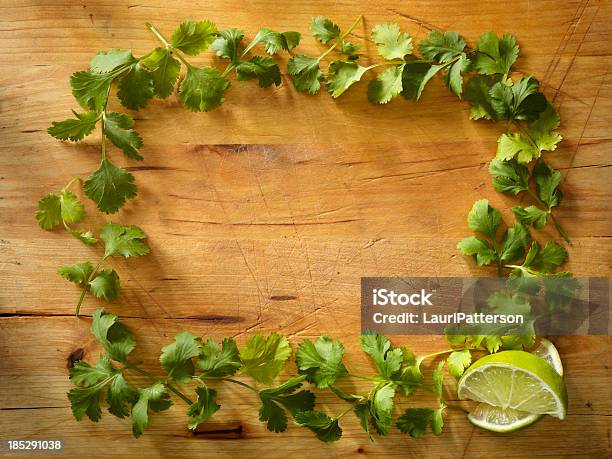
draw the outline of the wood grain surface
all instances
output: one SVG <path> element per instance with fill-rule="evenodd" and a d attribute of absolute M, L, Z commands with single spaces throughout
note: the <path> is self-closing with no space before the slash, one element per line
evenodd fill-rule
<path fill-rule="evenodd" d="M 352 35 L 359 42 L 376 23 L 394 21 L 418 40 L 431 29 L 458 30 L 472 43 L 485 31 L 514 32 L 522 46 L 516 74 L 534 74 L 561 114 L 564 142 L 546 158 L 563 173 L 564 202 L 556 215 L 572 237 L 568 269 L 580 276 L 612 275 L 610 144 L 612 113 L 610 6 L 604 1 L 277 1 L 30 1 L 4 0 L 0 6 L 0 292 L 0 439 L 62 438 L 65 443 L 64 457 L 124 458 L 129 457 L 462 457 L 605 456 L 611 454 L 612 385 L 609 337 L 567 337 L 555 339 L 566 367 L 570 407 L 567 421 L 546 418 L 517 434 L 502 436 L 476 429 L 459 412 L 448 413 L 446 433 L 414 440 L 398 432 L 370 443 L 351 415 L 345 419 L 343 440 L 331 445 L 321 444 L 307 431 L 291 426 L 285 434 L 269 434 L 257 419 L 257 401 L 231 387 L 222 387 L 220 413 L 194 435 L 187 430 L 183 405 L 155 417 L 143 438 L 132 440 L 129 423 L 106 415 L 99 424 L 73 421 L 66 396 L 68 364 L 77 353 L 93 359 L 100 352 L 88 329 L 91 319 L 71 317 L 78 291 L 54 273 L 59 265 L 97 258 L 100 248 L 85 247 L 63 232 L 43 232 L 32 218 L 38 198 L 50 191 L 60 189 L 74 176 L 85 177 L 99 162 L 99 139 L 95 135 L 78 145 L 58 142 L 44 132 L 52 120 L 66 118 L 76 105 L 70 93 L 69 74 L 84 68 L 96 50 L 129 47 L 139 56 L 157 44 L 142 24 L 148 20 L 168 35 L 182 19 L 211 19 L 221 28 L 237 26 L 251 38 L 261 26 L 304 33 L 300 51 L 314 53 L 319 47 L 307 32 L 312 15 L 327 15 L 346 28 L 360 12 L 366 20 Z M 154 367 L 160 348 L 182 329 L 216 337 L 235 336 L 242 342 L 250 332 L 279 330 L 296 342 L 323 333 L 342 338 L 347 348 L 347 360 L 365 372 L 370 367 L 358 350 L 360 276 L 431 276 L 492 275 L 456 253 L 456 241 L 469 233 L 464 219 L 474 200 L 486 197 L 508 217 L 515 200 L 493 191 L 486 167 L 494 153 L 501 126 L 468 121 L 468 107 L 449 93 L 438 78 L 429 86 L 419 104 L 398 100 L 381 107 L 367 103 L 365 80 L 338 99 L 298 94 L 284 75 L 281 87 L 262 91 L 252 82 L 234 82 L 222 107 L 208 114 L 185 112 L 174 95 L 134 114 L 145 142 L 143 163 L 127 161 L 114 149 L 111 158 L 135 173 L 140 195 L 112 218 L 96 212 L 89 201 L 86 225 L 97 231 L 108 220 L 140 225 L 149 237 L 152 255 L 137 260 L 111 260 L 123 279 L 121 301 L 106 308 L 126 318 L 139 340 L 137 355 Z M 421 352 L 444 349 L 444 337 L 397 337 L 397 341 Z M 322 406 L 333 413 L 343 409 L 338 400 L 322 392 Z M 82 308 L 87 317 L 99 304 L 89 297 Z M 539 240 L 558 237 L 547 229 L 537 234 Z M 216 63 L 210 52 L 194 62 Z M 374 53 L 369 42 L 364 48 L 366 63 Z M 456 397 L 448 380 L 447 397 Z M 409 402 L 427 404 L 426 397 Z"/>

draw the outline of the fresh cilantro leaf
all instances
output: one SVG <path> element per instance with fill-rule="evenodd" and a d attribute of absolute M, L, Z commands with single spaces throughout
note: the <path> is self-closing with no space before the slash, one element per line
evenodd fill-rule
<path fill-rule="evenodd" d="M 92 245 L 97 243 L 97 239 L 91 231 L 80 232 L 80 231 L 69 229 L 69 233 L 73 236 L 78 239 L 85 244 Z"/>
<path fill-rule="evenodd" d="M 303 391 L 295 392 L 301 385 L 306 376 L 298 376 L 290 379 L 284 383 L 276 387 L 266 389 L 259 391 L 259 396 L 261 401 L 261 405 L 259 415 L 260 420 L 267 423 L 267 429 L 274 432 L 281 432 L 287 429 L 287 417 L 285 410 L 293 416 L 300 412 L 308 411 L 312 411 L 314 407 L 314 394 L 308 391 Z"/>
<path fill-rule="evenodd" d="M 446 361 L 442 360 L 437 365 L 436 369 L 434 369 L 432 377 L 433 381 L 433 391 L 437 394 L 439 399 L 442 400 L 444 399 L 443 394 L 443 375 L 442 370 Z"/>
<path fill-rule="evenodd" d="M 405 396 L 412 394 L 423 382 L 423 375 L 420 369 L 420 365 L 423 360 L 415 355 L 411 350 L 403 346 L 401 349 L 403 356 L 402 366 L 399 374 L 393 378 L 393 382 L 397 385 L 401 393 Z"/>
<path fill-rule="evenodd" d="M 73 367 L 69 370 L 70 379 L 75 385 L 88 387 L 96 385 L 99 382 L 103 380 L 108 379 L 113 376 L 113 372 L 114 370 L 107 356 L 101 354 L 96 364 L 92 366 L 88 362 L 81 360 L 77 361 Z"/>
<path fill-rule="evenodd" d="M 153 82 L 154 89 L 157 96 L 161 98 L 166 98 L 172 93 L 180 72 L 180 65 L 179 61 L 172 57 L 171 51 L 166 48 L 158 47 L 152 51 L 141 60 L 141 64 L 150 71 Z"/>
<path fill-rule="evenodd" d="M 214 339 L 210 338 L 209 340 L 202 344 L 199 358 L 196 364 L 198 368 L 202 372 L 202 376 L 219 377 L 230 376 L 236 373 L 242 366 L 238 349 L 235 340 L 231 338 L 224 338 L 221 344 L 221 350 L 219 353 L 219 345 Z"/>
<path fill-rule="evenodd" d="M 244 37 L 244 33 L 237 29 L 233 28 L 218 32 L 218 36 L 212 45 L 212 49 L 215 50 L 217 55 L 224 58 L 230 59 L 232 63 L 236 65 L 239 63 L 242 49 L 241 43 Z"/>
<path fill-rule="evenodd" d="M 350 86 L 359 81 L 368 68 L 361 66 L 354 62 L 335 61 L 330 64 L 328 74 L 327 88 L 333 98 L 337 98 L 347 90 Z"/>
<path fill-rule="evenodd" d="M 529 171 L 527 167 L 520 164 L 515 160 L 504 161 L 499 159 L 493 159 L 489 166 L 489 171 L 492 176 L 493 186 L 497 191 L 516 195 L 529 189 Z"/>
<path fill-rule="evenodd" d="M 143 142 L 138 132 L 132 129 L 134 122 L 133 118 L 126 114 L 122 114 L 114 112 L 105 114 L 105 128 L 104 132 L 106 136 L 112 143 L 123 151 L 125 155 L 132 159 L 141 160 L 145 159 L 140 154 L 139 150 L 142 146 Z"/>
<path fill-rule="evenodd" d="M 489 32 L 480 36 L 477 46 L 477 50 L 475 66 L 479 73 L 486 75 L 491 75 L 498 74 L 507 75 L 511 67 L 515 62 L 519 53 L 519 47 L 514 36 L 510 34 L 504 34 L 500 40 L 494 32 Z"/>
<path fill-rule="evenodd" d="M 457 248 L 462 254 L 469 256 L 474 256 L 478 266 L 489 265 L 497 260 L 497 254 L 491 247 L 488 241 L 476 236 L 471 236 L 464 239 L 458 243 Z"/>
<path fill-rule="evenodd" d="M 450 374 L 456 378 L 459 379 L 464 372 L 470 365 L 472 360 L 470 351 L 467 349 L 456 351 L 450 353 L 446 361 L 447 366 Z"/>
<path fill-rule="evenodd" d="M 443 65 L 433 65 L 427 62 L 411 61 L 403 65 L 402 84 L 402 90 L 401 94 L 407 99 L 417 101 L 419 100 L 426 85 L 429 81 L 438 71 L 444 67 Z"/>
<path fill-rule="evenodd" d="M 521 272 L 527 270 L 525 274 L 530 275 L 539 275 L 545 273 L 552 273 L 558 267 L 564 264 L 567 259 L 567 251 L 556 242 L 550 241 L 542 248 L 538 242 L 533 241 L 531 246 L 522 265 L 519 269 Z M 513 275 L 520 275 L 520 272 L 514 272 Z"/>
<path fill-rule="evenodd" d="M 241 61 L 236 67 L 237 80 L 245 80 L 258 79 L 259 86 L 263 88 L 269 87 L 273 84 L 278 87 L 281 83 L 281 75 L 279 67 L 272 58 L 259 56 L 255 56 L 247 61 Z"/>
<path fill-rule="evenodd" d="M 342 435 L 342 430 L 339 425 L 338 419 L 332 419 L 322 411 L 306 411 L 304 412 L 298 412 L 294 418 L 295 422 L 299 425 L 308 428 L 314 432 L 319 440 L 326 442 L 331 442 L 339 440 Z"/>
<path fill-rule="evenodd" d="M 491 100 L 491 104 L 499 119 L 518 120 L 534 120 L 538 118 L 539 114 L 547 108 L 548 103 L 544 95 L 539 92 L 539 81 L 529 76 L 522 78 L 517 82 L 509 86 L 504 82 L 498 82 L 493 85 L 490 91 Z"/>
<path fill-rule="evenodd" d="M 83 361 L 78 361 L 73 368 L 70 369 L 70 379 L 77 387 L 72 388 L 68 393 L 68 397 L 71 404 L 72 412 L 76 420 L 80 420 L 86 415 L 92 421 L 97 422 L 101 417 L 100 399 L 103 389 L 114 378 L 115 372 L 107 356 L 101 355 L 95 366 Z"/>
<path fill-rule="evenodd" d="M 314 343 L 306 338 L 298 347 L 296 355 L 296 361 L 298 369 L 300 373 L 306 375 L 308 381 L 313 383 L 319 388 L 324 388 L 334 384 L 337 379 L 348 375 L 348 372 L 342 361 L 344 353 L 344 348 L 340 341 L 334 340 L 326 336 L 319 336 Z"/>
<path fill-rule="evenodd" d="M 134 176 L 122 168 L 116 167 L 108 159 L 103 159 L 99 168 L 88 177 L 84 184 L 84 189 L 87 196 L 95 202 L 99 210 L 105 213 L 115 213 L 124 205 L 126 200 L 136 196 L 137 187 L 134 182 Z"/>
<path fill-rule="evenodd" d="M 50 230 L 61 223 L 62 220 L 61 215 L 61 208 L 60 197 L 52 193 L 50 193 L 39 200 L 38 205 L 38 209 L 35 215 L 40 227 L 46 230 Z"/>
<path fill-rule="evenodd" d="M 105 246 L 105 257 L 119 255 L 127 258 L 131 256 L 136 257 L 145 255 L 149 253 L 150 249 L 144 240 L 147 238 L 144 232 L 138 226 L 125 226 L 109 222 L 102 229 L 100 233 L 100 237 Z"/>
<path fill-rule="evenodd" d="M 407 33 L 401 32 L 399 26 L 394 23 L 377 24 L 372 31 L 372 40 L 376 43 L 379 54 L 385 59 L 389 60 L 398 59 L 403 59 L 407 55 L 412 54 L 413 48 L 412 39 Z"/>
<path fill-rule="evenodd" d="M 93 271 L 93 265 L 89 262 L 84 262 L 71 265 L 63 266 L 58 269 L 58 274 L 69 281 L 78 285 L 84 285 L 88 280 L 90 276 Z"/>
<path fill-rule="evenodd" d="M 407 409 L 403 415 L 397 420 L 397 425 L 400 431 L 407 433 L 414 438 L 418 438 L 423 436 L 428 425 L 431 427 L 432 431 L 435 435 L 441 435 L 444 422 L 443 424 L 443 412 L 445 408 L 445 404 L 441 404 L 440 408 L 435 410 L 427 408 L 415 408 Z"/>
<path fill-rule="evenodd" d="M 562 194 L 558 187 L 561 181 L 561 173 L 553 169 L 543 161 L 539 161 L 534 168 L 533 173 L 533 178 L 536 183 L 536 192 L 539 198 L 547 207 L 549 211 L 554 207 L 560 205 L 562 198 Z"/>
<path fill-rule="evenodd" d="M 78 199 L 76 195 L 67 189 L 63 189 L 60 195 L 61 219 L 68 223 L 79 223 L 85 216 L 84 204 Z"/>
<path fill-rule="evenodd" d="M 419 46 L 419 50 L 425 61 L 447 63 L 451 61 L 459 55 L 464 52 L 466 44 L 465 40 L 456 32 L 447 32 L 431 31 L 425 38 L 420 41 Z"/>
<path fill-rule="evenodd" d="M 147 388 L 139 388 L 137 391 L 138 398 L 132 409 L 132 429 L 134 437 L 139 438 L 148 425 L 149 421 L 148 414 L 149 409 L 155 412 L 166 410 L 172 405 L 169 394 L 166 391 L 165 386 L 161 383 L 157 383 L 152 386 Z"/>
<path fill-rule="evenodd" d="M 108 97 L 111 85 L 114 79 L 125 70 L 121 67 L 111 72 L 99 74 L 87 71 L 80 71 L 73 74 L 70 80 L 72 89 L 72 93 L 75 98 L 83 108 L 99 112 L 105 107 Z"/>
<path fill-rule="evenodd" d="M 519 133 L 508 134 L 504 133 L 499 137 L 496 158 L 498 159 L 505 160 L 509 160 L 516 157 L 517 161 L 524 164 L 528 163 L 539 157 L 541 153 L 531 140 Z"/>
<path fill-rule="evenodd" d="M 144 69 L 138 61 L 129 67 L 129 72 L 119 80 L 117 94 L 123 106 L 129 109 L 137 110 L 146 106 L 149 99 L 153 97 L 155 93 L 154 81 L 152 74 Z"/>
<path fill-rule="evenodd" d="M 467 217 L 468 226 L 471 230 L 485 234 L 495 240 L 497 231 L 502 220 L 501 213 L 496 209 L 490 206 L 488 200 L 484 199 L 475 202 Z"/>
<path fill-rule="evenodd" d="M 207 420 L 220 409 L 220 405 L 216 403 L 216 399 L 217 393 L 214 389 L 210 389 L 206 386 L 202 386 L 195 389 L 197 396 L 197 401 L 188 407 L 187 415 L 193 418 L 189 421 L 188 428 L 192 430 L 196 429 L 198 425 L 199 425 Z"/>
<path fill-rule="evenodd" d="M 558 114 L 554 107 L 549 103 L 547 103 L 546 109 L 540 113 L 537 119 L 529 123 L 528 128 L 529 133 L 535 144 L 540 152 L 545 151 L 554 151 L 558 143 L 562 140 L 562 136 L 554 130 L 560 126 L 560 119 Z"/>
<path fill-rule="evenodd" d="M 185 21 L 179 25 L 178 29 L 172 34 L 171 41 L 173 47 L 178 49 L 188 55 L 194 56 L 206 50 L 215 40 L 217 33 L 217 28 L 212 22 L 206 20 L 198 22 Z"/>
<path fill-rule="evenodd" d="M 540 229 L 544 227 L 547 221 L 548 213 L 533 205 L 524 207 L 518 206 L 512 206 L 512 211 L 519 222 L 527 226 L 532 226 L 536 229 Z"/>
<path fill-rule="evenodd" d="M 98 52 L 90 62 L 90 71 L 94 73 L 107 73 L 111 72 L 117 68 L 123 66 L 133 63 L 135 59 L 132 54 L 131 50 L 114 49 L 107 52 L 103 51 Z"/>
<path fill-rule="evenodd" d="M 338 25 L 334 23 L 330 20 L 321 16 L 316 16 L 318 17 L 313 17 L 310 28 L 311 35 L 323 44 L 327 44 L 330 40 L 338 38 L 340 35 L 340 29 Z"/>
<path fill-rule="evenodd" d="M 63 121 L 56 121 L 52 122 L 52 126 L 47 129 L 47 132 L 56 139 L 63 140 L 79 141 L 90 134 L 94 129 L 101 115 L 94 111 L 88 111 L 80 114 L 74 111 L 73 113 L 76 119 L 67 119 Z"/>
<path fill-rule="evenodd" d="M 179 96 L 186 108 L 192 111 L 209 111 L 221 105 L 224 101 L 224 94 L 230 85 L 229 81 L 222 76 L 220 72 L 213 68 L 209 67 L 198 68 L 190 67 L 180 85 Z"/>
<path fill-rule="evenodd" d="M 368 100 L 373 103 L 386 104 L 393 98 L 401 93 L 403 88 L 402 80 L 404 65 L 397 66 L 392 66 L 387 68 L 383 71 L 374 79 L 370 81 L 368 88 Z"/>
<path fill-rule="evenodd" d="M 395 389 L 391 384 L 386 384 L 376 390 L 370 404 L 370 417 L 376 431 L 379 435 L 386 435 L 390 430 L 392 423 L 392 412 L 394 403 Z"/>
<path fill-rule="evenodd" d="M 391 380 L 400 370 L 403 360 L 402 349 L 398 348 L 392 349 L 390 340 L 386 337 L 382 335 L 375 335 L 365 334 L 360 336 L 360 342 L 362 350 L 369 355 L 376 366 L 380 375 L 387 380 Z"/>
<path fill-rule="evenodd" d="M 246 345 L 240 351 L 240 358 L 244 367 L 243 371 L 255 379 L 255 380 L 264 384 L 271 384 L 280 371 L 284 366 L 292 351 L 288 341 L 286 337 L 275 333 L 265 336 L 258 333 L 246 340 Z"/>
<path fill-rule="evenodd" d="M 119 296 L 120 288 L 120 280 L 118 274 L 113 269 L 105 269 L 98 272 L 94 278 L 89 282 L 89 286 L 93 294 L 98 298 L 104 299 L 105 301 L 112 302 L 116 300 Z"/>
<path fill-rule="evenodd" d="M 130 416 L 130 406 L 136 402 L 136 392 L 121 373 L 116 373 L 106 392 L 106 401 L 108 405 L 108 409 L 111 414 L 120 418 L 124 418 Z"/>
<path fill-rule="evenodd" d="M 359 55 L 357 53 L 361 46 L 357 44 L 355 44 L 348 42 L 343 41 L 342 46 L 340 50 L 341 53 L 346 55 L 349 61 L 353 61 L 359 59 Z"/>
<path fill-rule="evenodd" d="M 268 54 L 273 55 L 282 49 L 286 51 L 290 51 L 298 45 L 301 37 L 300 33 L 291 31 L 285 32 L 276 32 L 265 28 L 261 28 L 251 43 L 247 47 L 243 53 L 243 55 L 259 43 L 263 44 L 264 48 Z"/>
<path fill-rule="evenodd" d="M 101 344 L 110 358 L 117 361 L 124 362 L 129 354 L 133 351 L 136 343 L 133 334 L 129 331 L 125 325 L 121 323 L 116 315 L 106 312 L 102 307 L 95 310 L 92 319 L 91 332 Z"/>
<path fill-rule="evenodd" d="M 530 236 L 526 227 L 519 223 L 517 223 L 507 229 L 503 237 L 500 255 L 500 261 L 512 262 L 522 257 L 525 253 L 525 249 L 530 241 Z"/>
<path fill-rule="evenodd" d="M 290 58 L 287 65 L 287 70 L 293 81 L 295 87 L 298 91 L 313 94 L 317 93 L 320 88 L 320 83 L 324 77 L 319 65 L 321 60 L 303 55 L 295 55 Z"/>
<path fill-rule="evenodd" d="M 174 342 L 162 348 L 160 359 L 161 367 L 168 373 L 168 377 L 180 384 L 188 383 L 194 374 L 194 365 L 192 359 L 200 354 L 201 344 L 199 338 L 186 330 L 177 334 Z"/>
<path fill-rule="evenodd" d="M 573 300 L 580 289 L 580 285 L 570 272 L 561 272 L 545 276 L 543 279 L 545 295 L 544 296 L 545 303 L 548 307 L 551 310 L 568 305 Z"/>
<path fill-rule="evenodd" d="M 468 71 L 471 65 L 471 61 L 464 55 L 460 55 L 456 61 L 446 70 L 444 77 L 444 83 L 459 97 L 461 97 L 463 90 L 463 78 L 462 73 Z"/>
<path fill-rule="evenodd" d="M 477 120 L 482 118 L 495 121 L 499 118 L 491 103 L 490 89 L 496 84 L 495 80 L 489 77 L 478 75 L 471 77 L 466 83 L 465 98 L 471 105 L 469 119 L 473 120 Z"/>
<path fill-rule="evenodd" d="M 488 304 L 493 311 L 499 314 L 505 314 L 503 315 L 513 314 L 528 315 L 531 311 L 531 305 L 525 296 L 520 294 L 512 293 L 503 290 L 491 294 L 487 300 Z"/>

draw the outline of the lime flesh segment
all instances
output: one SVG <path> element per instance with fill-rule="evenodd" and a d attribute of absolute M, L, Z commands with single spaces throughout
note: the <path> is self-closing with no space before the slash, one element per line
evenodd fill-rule
<path fill-rule="evenodd" d="M 496 432 L 511 432 L 527 426 L 541 418 L 540 414 L 532 414 L 509 408 L 505 409 L 484 403 L 480 403 L 468 416 L 469 421 L 473 424 L 484 429 Z"/>
<path fill-rule="evenodd" d="M 458 392 L 459 398 L 476 400 L 506 410 L 511 409 L 536 415 L 547 414 L 563 419 L 567 411 L 567 395 L 562 377 L 545 361 L 541 358 L 529 353 L 521 351 L 504 351 L 481 358 L 475 362 L 463 375 L 458 384 Z"/>
<path fill-rule="evenodd" d="M 563 376 L 563 366 L 558 352 L 554 345 L 549 340 L 542 338 L 539 345 L 536 349 L 532 351 L 533 354 L 538 356 L 545 360 L 546 362 L 554 368 L 556 372 Z"/>

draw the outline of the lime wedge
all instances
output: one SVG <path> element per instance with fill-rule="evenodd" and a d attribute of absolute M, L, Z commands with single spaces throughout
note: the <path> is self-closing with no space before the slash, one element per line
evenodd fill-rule
<path fill-rule="evenodd" d="M 511 431 L 534 422 L 540 415 L 547 414 L 563 419 L 567 411 L 567 396 L 563 379 L 544 359 L 523 351 L 504 351 L 478 359 L 464 374 L 458 384 L 458 398 L 475 400 L 500 409 L 494 414 L 491 409 L 485 406 L 478 406 L 470 420 L 481 427 L 497 431 Z"/>
<path fill-rule="evenodd" d="M 548 364 L 552 366 L 559 375 L 563 376 L 563 366 L 558 352 L 554 345 L 550 341 L 546 339 L 542 338 L 539 345 L 532 353 L 544 359 Z"/>

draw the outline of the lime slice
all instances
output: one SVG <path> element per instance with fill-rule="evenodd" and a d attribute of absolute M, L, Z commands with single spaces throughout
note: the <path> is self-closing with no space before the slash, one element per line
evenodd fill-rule
<path fill-rule="evenodd" d="M 484 403 L 479 403 L 475 409 L 468 414 L 468 418 L 471 423 L 484 429 L 496 432 L 511 432 L 532 424 L 543 416 L 536 414 L 532 414 L 510 408 L 505 409 Z"/>
<path fill-rule="evenodd" d="M 544 359 L 548 364 L 552 366 L 559 375 L 563 376 L 563 366 L 558 352 L 554 345 L 550 341 L 546 339 L 542 338 L 539 345 L 532 353 Z"/>
<path fill-rule="evenodd" d="M 515 411 L 521 411 L 531 415 L 547 414 L 563 419 L 567 411 L 567 395 L 562 377 L 543 359 L 527 352 L 519 351 L 504 351 L 481 358 L 468 368 L 458 383 L 458 398 L 475 400 L 501 409 L 502 413 L 492 414 L 484 407 L 478 410 L 479 414 L 473 416 L 475 423 L 491 430 L 502 431 L 514 430 L 536 420 Z M 491 426 L 488 422 L 498 418 L 499 425 Z"/>

